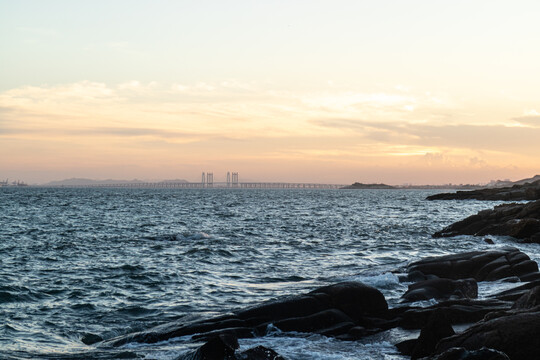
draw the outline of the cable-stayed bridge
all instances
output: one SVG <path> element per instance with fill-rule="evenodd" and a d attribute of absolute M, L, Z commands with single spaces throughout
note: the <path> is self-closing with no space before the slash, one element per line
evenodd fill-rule
<path fill-rule="evenodd" d="M 235 183 L 219 182 L 206 183 L 200 182 L 131 182 L 127 183 L 96 184 L 82 185 L 60 185 L 54 187 L 73 188 L 135 188 L 148 189 L 152 188 L 175 189 L 338 189 L 347 185 L 341 184 L 300 183 L 278 182 L 239 182 Z"/>
<path fill-rule="evenodd" d="M 171 181 L 149 182 L 134 181 L 128 182 L 99 183 L 70 185 L 58 185 L 53 187 L 82 188 L 157 188 L 184 189 L 222 189 L 226 188 L 231 189 L 338 189 L 347 185 L 341 184 L 306 183 L 288 182 L 240 182 L 238 172 L 227 172 L 226 182 L 214 182 L 213 172 L 202 172 L 201 182 Z"/>

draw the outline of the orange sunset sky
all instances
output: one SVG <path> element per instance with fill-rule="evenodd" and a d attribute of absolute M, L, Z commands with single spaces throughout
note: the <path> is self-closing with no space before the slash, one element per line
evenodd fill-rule
<path fill-rule="evenodd" d="M 226 171 L 240 172 L 240 180 L 337 183 L 370 182 L 401 184 L 483 183 L 493 179 L 520 179 L 540 173 L 540 21 L 540 3 L 531 1 L 60 1 L 0 1 L 0 178 L 37 183 L 75 177 L 99 179 L 183 179 L 199 182 L 201 171 L 213 171 L 216 182 L 225 180 Z"/>

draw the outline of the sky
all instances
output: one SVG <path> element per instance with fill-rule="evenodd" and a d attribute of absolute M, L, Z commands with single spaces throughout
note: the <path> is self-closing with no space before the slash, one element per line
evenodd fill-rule
<path fill-rule="evenodd" d="M 516 180 L 540 174 L 540 22 L 540 1 L 365 1 L 359 0 L 319 1 L 203 1 L 152 1 L 0 0 L 0 178 L 37 183 L 69 178 L 116 179 L 183 179 L 200 182 L 201 172 L 213 172 L 215 181 L 224 181 L 227 172 L 239 172 L 240 181 L 275 181 L 349 184 L 353 182 L 399 184 L 484 183 L 494 179 Z"/>

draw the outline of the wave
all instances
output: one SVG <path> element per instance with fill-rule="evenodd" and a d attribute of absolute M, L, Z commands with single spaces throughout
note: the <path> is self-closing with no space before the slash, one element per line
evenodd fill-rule
<path fill-rule="evenodd" d="M 158 241 L 175 241 L 196 240 L 211 239 L 212 236 L 205 232 L 200 231 L 200 232 L 189 233 L 189 232 L 177 234 L 167 234 L 154 236 L 150 236 L 144 237 L 144 239 Z"/>

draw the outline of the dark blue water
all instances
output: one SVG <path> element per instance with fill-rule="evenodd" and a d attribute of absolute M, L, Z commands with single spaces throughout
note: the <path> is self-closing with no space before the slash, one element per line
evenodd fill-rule
<path fill-rule="evenodd" d="M 90 339 L 105 339 L 176 320 L 209 317 L 276 297 L 310 290 L 318 286 L 345 280 L 360 280 L 379 288 L 394 305 L 406 288 L 390 271 L 420 257 L 490 247 L 478 238 L 431 239 L 432 233 L 455 221 L 496 204 L 491 202 L 464 201 L 429 202 L 423 199 L 435 191 L 413 190 L 235 190 L 217 189 L 195 190 L 1 188 L 0 196 L 0 358 L 61 358 L 100 359 L 135 356 L 148 359 L 173 359 L 194 345 L 189 339 L 176 339 L 152 345 L 130 344 L 117 349 L 84 344 Z M 270 337 L 240 341 L 243 347 L 260 344 L 270 346 L 292 359 L 400 359 L 396 349 L 381 338 L 373 343 L 342 342 L 320 336 L 305 336 L 301 334 L 277 334 Z M 533 246 L 517 245 L 537 261 L 540 254 Z M 495 238 L 497 246 L 513 244 L 509 239 Z"/>

